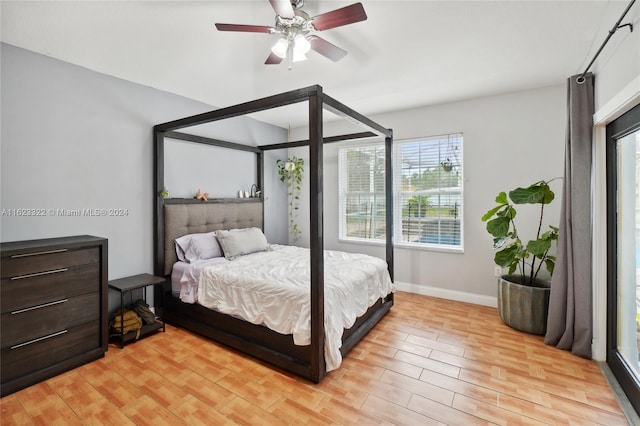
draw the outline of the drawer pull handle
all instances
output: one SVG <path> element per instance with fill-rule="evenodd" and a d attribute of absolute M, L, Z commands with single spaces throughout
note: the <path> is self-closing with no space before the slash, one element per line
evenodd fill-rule
<path fill-rule="evenodd" d="M 55 333 L 35 339 L 19 344 L 10 347 L 11 350 L 15 349 L 35 343 L 64 334 L 68 332 L 66 329 Z"/>
<path fill-rule="evenodd" d="M 51 274 L 57 273 L 64 272 L 68 270 L 68 268 L 62 268 L 60 269 L 48 271 L 29 274 L 13 277 L 12 276 L 11 280 L 16 280 L 33 277 Z"/>
<path fill-rule="evenodd" d="M 19 258 L 33 256 L 48 254 L 59 253 L 68 251 L 68 249 L 56 249 L 58 250 L 53 250 L 40 252 L 12 255 L 11 258 Z"/>
<path fill-rule="evenodd" d="M 60 300 L 32 307 L 22 309 L 14 311 L 11 312 L 11 316 L 12 315 L 18 314 L 30 311 L 59 304 L 64 303 L 68 301 L 68 299 L 62 299 Z"/>

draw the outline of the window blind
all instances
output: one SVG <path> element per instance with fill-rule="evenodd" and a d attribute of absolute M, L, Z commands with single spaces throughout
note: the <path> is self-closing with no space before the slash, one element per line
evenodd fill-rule
<path fill-rule="evenodd" d="M 461 246 L 463 197 L 462 196 L 462 133 L 451 134 L 398 142 L 395 146 L 395 154 L 396 172 L 394 176 L 394 217 L 396 217 L 396 241 L 411 244 Z"/>
<path fill-rule="evenodd" d="M 340 238 L 368 239 L 385 240 L 385 190 L 384 179 L 385 167 L 384 146 L 380 144 L 367 146 L 343 148 L 339 149 L 339 178 L 340 196 L 339 200 L 340 216 Z"/>
<path fill-rule="evenodd" d="M 461 133 L 395 142 L 394 147 L 394 168 L 393 185 L 395 242 L 408 245 L 462 248 L 463 170 L 462 153 L 463 137 Z M 378 143 L 365 146 L 339 148 L 339 193 L 340 224 L 339 235 L 341 239 L 385 241 L 385 231 L 384 144 Z"/>

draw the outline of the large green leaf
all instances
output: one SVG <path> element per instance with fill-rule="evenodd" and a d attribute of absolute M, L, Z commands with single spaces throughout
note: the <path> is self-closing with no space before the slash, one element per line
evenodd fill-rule
<path fill-rule="evenodd" d="M 486 221 L 496 214 L 496 212 L 502 208 L 504 206 L 500 205 L 499 205 L 490 210 L 482 216 L 481 220 L 484 222 L 485 221 Z"/>
<path fill-rule="evenodd" d="M 558 235 L 556 234 L 558 233 L 552 230 L 551 230 L 544 232 L 539 239 L 542 240 L 549 240 L 547 241 L 557 240 Z"/>
<path fill-rule="evenodd" d="M 504 217 L 511 220 L 515 218 L 517 213 L 515 209 L 510 205 L 508 205 L 503 207 L 503 209 L 497 212 L 497 216 Z"/>
<path fill-rule="evenodd" d="M 495 253 L 494 262 L 498 265 L 504 267 L 509 267 L 515 262 L 517 262 L 517 258 L 519 250 L 518 246 L 514 244 L 503 249 Z"/>
<path fill-rule="evenodd" d="M 514 204 L 533 204 L 540 203 L 544 198 L 544 190 L 537 186 L 532 186 L 525 188 L 517 188 L 509 192 L 509 196 Z"/>
<path fill-rule="evenodd" d="M 545 260 L 546 269 L 552 277 L 554 271 L 555 265 L 555 257 L 553 256 L 547 256 L 547 258 Z"/>
<path fill-rule="evenodd" d="M 555 197 L 555 193 L 547 186 L 547 190 L 545 192 L 544 201 L 543 199 L 543 204 L 549 204 L 553 201 Z"/>
<path fill-rule="evenodd" d="M 498 194 L 495 199 L 495 202 L 501 205 L 507 205 L 508 203 L 506 192 L 503 191 Z"/>
<path fill-rule="evenodd" d="M 486 228 L 489 233 L 495 238 L 499 238 L 507 236 L 509 229 L 510 219 L 503 217 L 498 217 L 491 220 L 487 223 Z"/>
<path fill-rule="evenodd" d="M 494 249 L 498 249 L 504 246 L 504 244 L 508 242 L 511 238 L 508 234 L 507 236 L 505 236 L 497 238 L 494 239 L 493 247 Z"/>
<path fill-rule="evenodd" d="M 546 182 L 542 181 L 537 183 L 533 184 L 526 188 L 517 188 L 509 192 L 509 196 L 514 204 L 548 204 L 554 199 L 555 195 Z"/>
<path fill-rule="evenodd" d="M 541 259 L 549 249 L 551 245 L 551 239 L 539 239 L 537 240 L 532 240 L 527 243 L 527 250 L 537 257 Z"/>

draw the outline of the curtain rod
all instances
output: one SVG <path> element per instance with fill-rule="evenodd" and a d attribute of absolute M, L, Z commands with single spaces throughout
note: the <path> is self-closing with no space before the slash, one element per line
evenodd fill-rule
<path fill-rule="evenodd" d="M 629 26 L 631 33 L 633 30 L 633 23 L 628 23 L 621 25 L 622 21 L 636 0 L 631 0 L 627 7 L 611 30 L 610 30 L 608 35 L 598 50 L 589 64 L 584 71 L 576 80 L 577 83 L 582 84 L 585 82 L 585 76 L 590 68 L 593 64 L 605 46 L 616 31 L 621 28 Z"/>

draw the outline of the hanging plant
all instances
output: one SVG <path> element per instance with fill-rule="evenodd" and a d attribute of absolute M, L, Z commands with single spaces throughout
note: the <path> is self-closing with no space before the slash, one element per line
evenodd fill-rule
<path fill-rule="evenodd" d="M 296 222 L 295 223 L 296 212 L 299 208 L 299 205 L 301 186 L 303 175 L 304 160 L 295 156 L 284 161 L 279 159 L 277 161 L 278 173 L 280 177 L 280 181 L 287 184 L 288 196 L 288 203 L 289 225 L 295 242 L 301 232 Z"/>
<path fill-rule="evenodd" d="M 444 171 L 447 172 L 451 172 L 453 168 L 453 163 L 447 158 L 446 160 L 441 162 L 440 164 Z"/>

